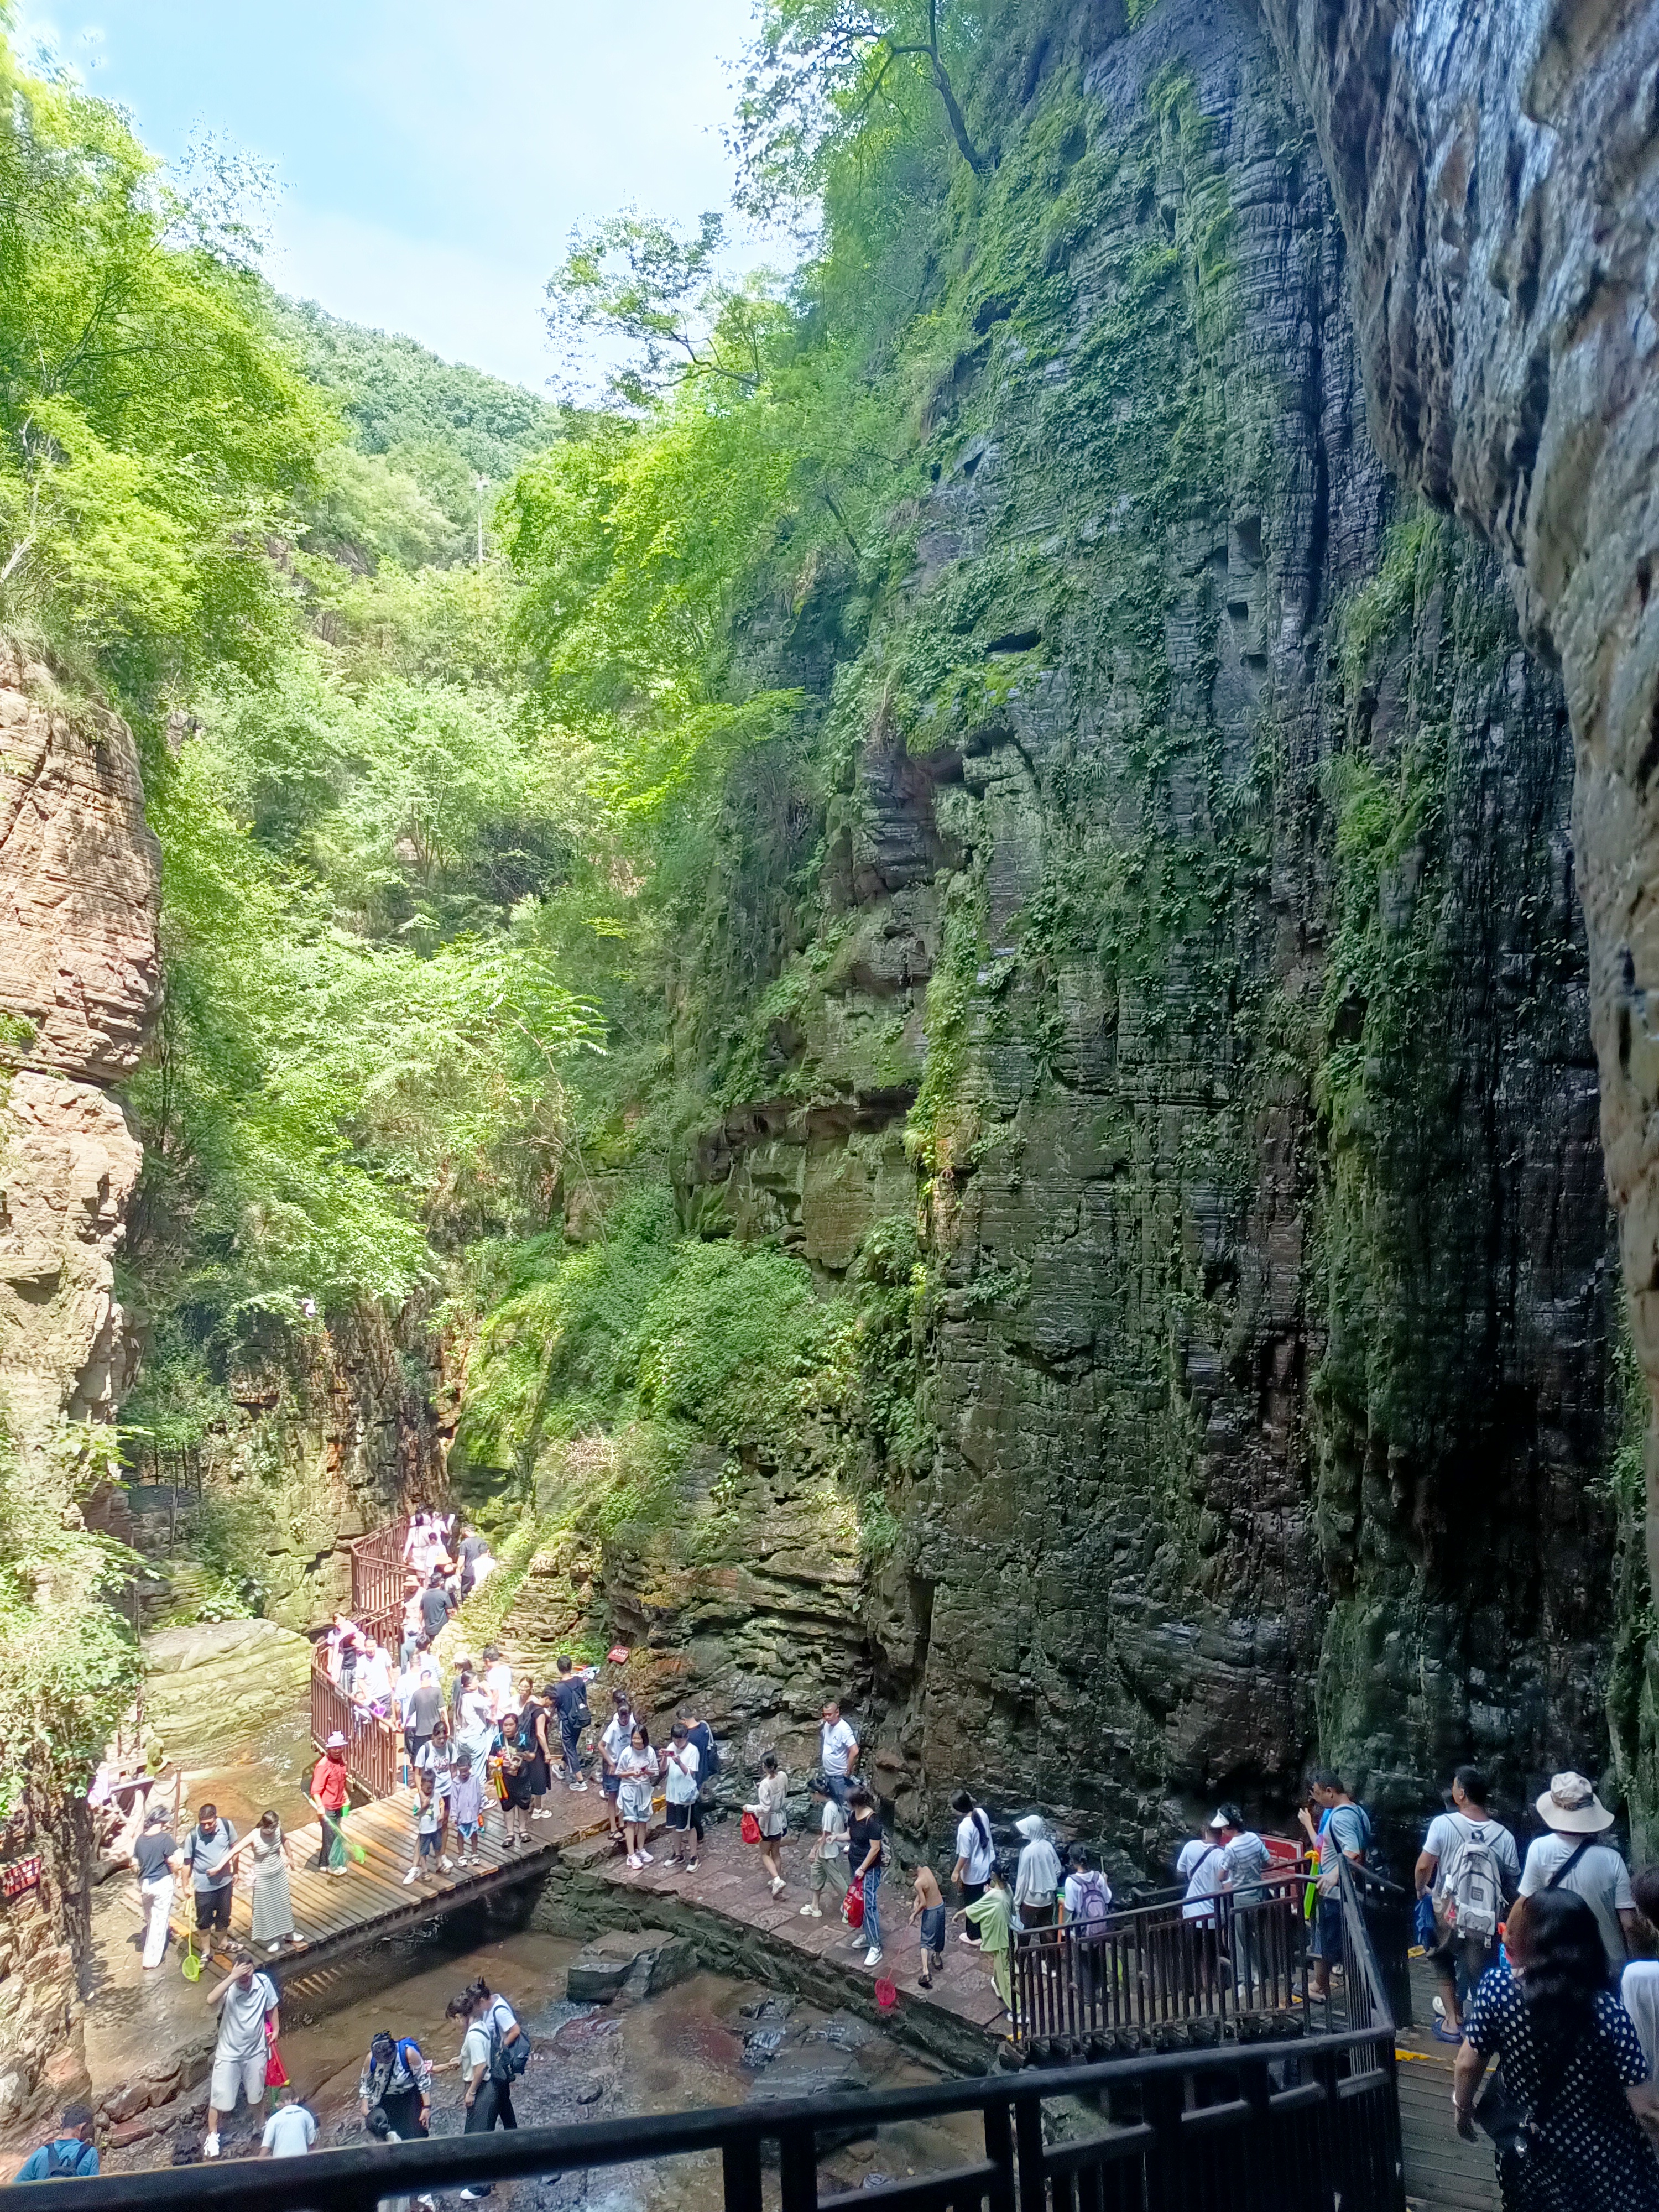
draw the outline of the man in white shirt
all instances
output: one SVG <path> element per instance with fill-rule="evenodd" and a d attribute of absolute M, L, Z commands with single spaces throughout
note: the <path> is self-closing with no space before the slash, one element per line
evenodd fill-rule
<path fill-rule="evenodd" d="M 1182 1911 L 1183 1919 L 1200 1926 L 1213 1929 L 1218 1921 L 1214 1900 L 1229 1890 L 1229 1878 L 1224 1842 L 1225 1814 L 1218 1810 L 1206 1823 L 1202 1835 L 1185 1845 L 1177 1861 L 1177 1874 L 1185 1877 L 1186 1888 Z"/>
<path fill-rule="evenodd" d="M 1520 1857 L 1512 1832 L 1486 1813 L 1488 1783 L 1480 1769 L 1468 1765 L 1457 1769 L 1450 1788 L 1454 1808 L 1432 1819 L 1414 1870 L 1416 1892 L 1436 1898 L 1437 1942 L 1429 1959 L 1441 1986 L 1440 2019 L 1432 2032 L 1440 2041 L 1462 2041 L 1462 2007 L 1496 1956 L 1504 1904 L 1517 1894 L 1521 1878 Z M 1499 1890 L 1491 1929 L 1459 1926 L 1455 1892 L 1461 1881 L 1467 1890 L 1468 1870 L 1484 1857 L 1488 1874 L 1495 1867 Z"/>
<path fill-rule="evenodd" d="M 1587 1778 L 1571 1771 L 1553 1776 L 1549 1788 L 1537 1801 L 1536 1810 L 1551 1832 L 1533 1841 L 1519 1881 L 1519 1894 L 1524 1898 L 1550 1888 L 1567 1889 L 1583 1899 L 1595 1912 L 1612 1972 L 1621 1973 L 1639 1926 L 1629 1871 L 1617 1850 L 1595 1839 L 1613 1825 L 1614 1815 L 1601 1805 Z"/>
<path fill-rule="evenodd" d="M 1014 1823 L 1023 1842 L 1016 1872 L 1014 1904 L 1026 1929 L 1046 1928 L 1054 1924 L 1063 1869 L 1047 1824 L 1042 1816 L 1033 1814 Z"/>
<path fill-rule="evenodd" d="M 208 1998 L 210 2009 L 219 2009 L 218 2033 L 211 2069 L 207 2130 L 203 2146 L 204 2158 L 217 2158 L 220 2149 L 220 2118 L 234 2112 L 240 2091 L 256 2113 L 264 2102 L 267 2060 L 267 2021 L 273 2041 L 279 2026 L 276 1988 L 265 1974 L 257 1972 L 252 1953 L 240 1944 L 234 1948 L 233 1972 Z"/>
<path fill-rule="evenodd" d="M 842 1717 L 838 1701 L 830 1698 L 823 1705 L 820 1735 L 820 1769 L 830 1784 L 830 1793 L 836 1803 L 845 1809 L 853 1777 L 856 1774 L 860 1747 L 856 1735 Z"/>

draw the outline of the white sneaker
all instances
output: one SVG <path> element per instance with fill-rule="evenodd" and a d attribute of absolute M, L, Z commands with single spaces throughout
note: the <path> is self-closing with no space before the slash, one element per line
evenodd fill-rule
<path fill-rule="evenodd" d="M 872 1948 L 866 1951 L 864 1963 L 868 1967 L 873 1967 L 883 1960 L 884 1954 L 880 1948 Z"/>
<path fill-rule="evenodd" d="M 628 1854 L 626 1863 L 629 1869 L 637 1870 L 644 1863 L 637 1854 Z"/>
<path fill-rule="evenodd" d="M 647 1850 L 642 1850 L 639 1855 L 641 1863 L 653 1863 L 653 1855 Z"/>
<path fill-rule="evenodd" d="M 220 2155 L 220 2138 L 217 2133 L 210 2133 L 205 2136 L 203 2147 L 204 2158 L 215 2159 Z"/>
<path fill-rule="evenodd" d="M 810 1903 L 799 1908 L 799 1917 L 811 1917 L 820 1920 L 823 1917 L 821 1909 L 815 1905 Z"/>
<path fill-rule="evenodd" d="M 781 1893 L 786 1886 L 784 1880 L 781 1877 L 774 1877 L 770 1884 L 771 1894 L 775 1899 Z"/>
<path fill-rule="evenodd" d="M 411 1867 L 408 1871 L 404 1878 L 404 1886 L 409 1886 L 414 1884 L 419 1877 L 419 1871 L 417 1867 Z"/>
<path fill-rule="evenodd" d="M 275 1956 L 279 1954 L 283 1947 L 281 1938 L 272 1942 L 267 1947 L 269 1955 Z"/>
<path fill-rule="evenodd" d="M 586 1794 L 588 1784 L 584 1781 L 577 1781 L 568 1784 L 568 1787 L 573 1793 L 580 1794 Z"/>
<path fill-rule="evenodd" d="M 447 1856 L 440 1857 L 439 1864 L 441 1869 L 446 1872 L 453 1870 L 454 1863 Z"/>

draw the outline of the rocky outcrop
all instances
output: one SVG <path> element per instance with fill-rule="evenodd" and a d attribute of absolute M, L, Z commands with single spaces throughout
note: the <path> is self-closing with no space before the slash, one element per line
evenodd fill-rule
<path fill-rule="evenodd" d="M 113 1265 L 142 1155 L 121 1108 L 104 1086 L 135 1067 L 159 1003 L 157 848 L 146 826 L 132 734 L 115 716 L 63 690 L 49 671 L 0 645 L 0 1411 L 21 1460 L 21 1480 L 60 1492 L 70 1522 L 79 1510 L 50 1445 L 61 1421 L 109 1419 L 128 1381 L 132 1349 L 115 1292 Z M 6 1908 L 0 1947 L 0 2130 L 10 2130 L 86 2083 L 79 1988 L 87 1942 L 88 1837 L 84 1808 L 30 1775 L 3 1834 L 6 1861 L 40 1859 L 40 1881 Z"/>
<path fill-rule="evenodd" d="M 60 1416 L 108 1416 L 125 1387 L 131 1355 L 113 1288 L 113 1260 L 142 1157 L 122 1110 L 103 1086 L 135 1067 L 159 1002 L 157 845 L 144 823 L 136 750 L 126 726 L 101 708 L 66 697 L 46 668 L 0 646 L 0 1066 L 15 1070 L 0 1081 L 0 1391 L 18 1433 L 39 1438 Z"/>
<path fill-rule="evenodd" d="M 1383 454 L 1407 481 L 1473 521 L 1502 553 L 1532 641 L 1560 661 L 1577 749 L 1574 844 L 1590 950 L 1590 998 L 1608 1182 L 1620 1209 L 1622 1253 L 1637 1352 L 1656 1406 L 1659 1401 L 1659 1070 L 1652 1006 L 1659 992 L 1659 939 L 1651 888 L 1658 878 L 1659 605 L 1651 589 L 1659 540 L 1659 10 L 1640 0 L 1374 0 L 1332 9 L 1305 0 L 1261 0 L 1315 125 L 1352 249 L 1352 283 L 1372 422 Z M 1639 1792 L 1650 1815 L 1659 1806 L 1655 1745 L 1656 1653 L 1649 1647 Z M 1648 1427 L 1649 1587 L 1659 1586 L 1659 1414 Z"/>
<path fill-rule="evenodd" d="M 815 639 L 848 640 L 824 700 L 829 800 L 778 757 L 738 776 L 823 830 L 816 892 L 760 811 L 719 890 L 732 971 L 773 945 L 749 1033 L 722 1063 L 728 1104 L 680 1159 L 681 1218 L 699 1231 L 775 1237 L 830 1283 L 855 1287 L 872 1251 L 913 1237 L 915 1437 L 886 1461 L 884 1540 L 866 1547 L 857 1650 L 769 1608 L 768 1725 L 805 1729 L 823 1688 L 854 1696 L 884 1786 L 918 1826 L 964 1776 L 1007 1810 L 1044 1802 L 1074 1828 L 1153 1859 L 1195 1798 L 1228 1789 L 1280 1820 L 1299 1766 L 1317 1750 L 1346 1762 L 1374 1802 L 1413 1820 L 1452 1761 L 1479 1753 L 1517 1800 L 1540 1771 L 1604 1761 L 1615 1528 L 1603 1480 L 1620 1441 L 1613 1228 L 1603 1191 L 1583 932 L 1568 830 L 1573 749 L 1557 675 L 1523 645 L 1498 559 L 1395 487 L 1369 434 L 1339 208 L 1275 53 L 1252 15 L 1226 0 L 1163 0 L 1116 36 L 1073 24 L 1075 75 L 1032 39 L 999 80 L 1028 86 L 960 261 L 965 337 L 922 411 L 927 483 L 893 516 L 916 559 L 870 611 L 868 579 L 822 566 L 790 635 L 754 653 L 765 681 L 816 683 Z M 693 1685 L 724 1680 L 695 1623 L 703 1590 L 659 1578 L 642 1632 Z M 730 981 L 705 972 L 679 991 L 731 1035 Z"/>

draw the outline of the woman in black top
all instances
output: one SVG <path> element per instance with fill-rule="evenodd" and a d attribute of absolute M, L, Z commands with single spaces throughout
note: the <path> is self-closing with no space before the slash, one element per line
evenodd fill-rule
<path fill-rule="evenodd" d="M 519 1678 L 520 1734 L 528 1753 L 527 1781 L 532 1808 L 530 1817 L 533 1820 L 548 1818 L 544 1802 L 550 1784 L 550 1761 L 546 1732 L 550 1717 L 548 1710 L 535 1693 L 532 1676 L 525 1675 Z"/>
<path fill-rule="evenodd" d="M 885 1840 L 878 1806 L 867 1791 L 859 1789 L 849 1796 L 849 1865 L 853 1877 L 861 1877 L 864 1909 L 862 1935 L 867 1944 L 865 1964 L 872 1967 L 881 1962 L 883 1954 L 878 1911 L 878 1887 L 884 1867 Z"/>
<path fill-rule="evenodd" d="M 507 1844 L 510 1845 L 528 1844 L 531 1796 L 530 1778 L 531 1761 L 527 1747 L 520 1733 L 518 1715 L 508 1710 L 501 1721 L 499 1742 L 495 1754 L 501 1778 Z"/>

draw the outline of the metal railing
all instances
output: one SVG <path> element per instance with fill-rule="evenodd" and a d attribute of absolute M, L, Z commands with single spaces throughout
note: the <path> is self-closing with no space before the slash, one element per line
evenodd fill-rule
<path fill-rule="evenodd" d="M 1017 1935 L 1011 1962 L 1012 2037 L 1024 2045 L 1057 2045 L 1060 2055 L 1103 2059 L 1110 2055 L 1109 2039 L 1182 2024 L 1214 2023 L 1217 2035 L 1243 2019 L 1288 2014 L 1308 2001 L 1308 1960 L 1301 1876 L 1269 1877 L 1248 1903 L 1224 1895 L 1206 1902 L 1204 1917 L 1188 1917 L 1180 1903 L 1161 1902 L 1110 1916 L 1103 1927 L 1079 1922 Z"/>
<path fill-rule="evenodd" d="M 394 1649 L 400 1641 L 408 1571 L 402 1554 L 411 1520 L 404 1516 L 354 1541 L 350 1547 L 351 1573 L 351 1616 L 382 1642 L 390 1642 Z"/>
<path fill-rule="evenodd" d="M 337 1732 L 346 1736 L 348 1773 L 360 1786 L 374 1797 L 389 1796 L 398 1786 L 398 1768 L 405 1750 L 401 1735 L 388 1722 L 356 1705 L 328 1675 L 321 1645 L 313 1647 L 311 1678 L 311 1728 L 313 1742 L 320 1751 L 331 1734 Z"/>
<path fill-rule="evenodd" d="M 1375 2033 L 984 2077 L 973 2082 L 466 2136 L 313 2154 L 301 2161 L 234 2162 L 53 2185 L 53 2203 L 79 2212 L 158 2212 L 174 2206 L 202 2212 L 370 2212 L 382 2199 L 475 2185 L 719 2154 L 726 2212 L 763 2212 L 763 2168 L 776 2166 L 781 2212 L 1403 2212 L 1393 2062 L 1379 2065 Z M 981 2116 L 982 2156 L 866 2191 L 823 2191 L 818 2161 L 837 2143 L 898 2124 L 967 2113 Z M 1078 2100 L 1103 2114 L 1100 2127 L 1076 2134 Z M 1065 2102 L 1071 2125 L 1046 2126 L 1046 2108 Z"/>

